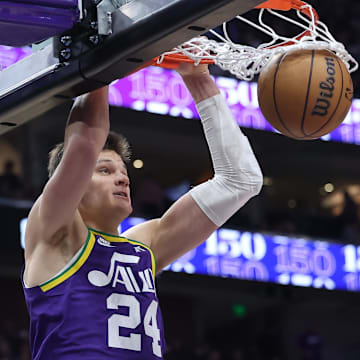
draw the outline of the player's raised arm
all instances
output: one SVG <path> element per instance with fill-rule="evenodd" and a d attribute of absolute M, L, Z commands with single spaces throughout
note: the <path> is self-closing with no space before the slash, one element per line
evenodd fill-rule
<path fill-rule="evenodd" d="M 28 225 L 30 233 L 36 227 L 36 233 L 42 234 L 37 240 L 52 242 L 60 237 L 55 236 L 60 230 L 64 229 L 73 222 L 75 213 L 91 179 L 97 158 L 106 140 L 109 130 L 108 86 L 84 95 L 76 99 L 69 116 L 65 132 L 64 146 L 61 160 L 45 187 L 42 194 L 30 213 Z M 27 253 L 31 252 L 34 245 L 34 236 L 29 236 L 26 243 Z"/>
<path fill-rule="evenodd" d="M 198 109 L 209 148 L 215 173 L 212 179 L 194 188 L 187 194 L 177 201 L 160 219 L 153 222 L 153 236 L 151 245 L 157 258 L 159 270 L 202 242 L 215 230 L 223 224 L 252 197 L 258 194 L 262 186 L 262 173 L 248 141 L 239 128 L 216 85 L 210 76 L 206 65 L 201 65 L 197 67 L 187 64 L 181 64 L 178 70 L 194 99 Z"/>

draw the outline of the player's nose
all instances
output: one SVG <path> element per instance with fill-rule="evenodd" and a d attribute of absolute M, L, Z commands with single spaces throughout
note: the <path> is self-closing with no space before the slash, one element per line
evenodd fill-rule
<path fill-rule="evenodd" d="M 115 178 L 115 185 L 120 186 L 129 186 L 130 181 L 129 180 L 128 176 L 122 173 L 118 173 Z"/>

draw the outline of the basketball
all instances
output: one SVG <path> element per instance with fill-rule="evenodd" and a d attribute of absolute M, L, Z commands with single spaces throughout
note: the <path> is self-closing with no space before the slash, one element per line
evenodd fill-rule
<path fill-rule="evenodd" d="M 284 135 L 299 140 L 308 140 L 318 138 L 329 133 L 340 125 L 345 118 L 351 106 L 353 95 L 353 84 L 350 74 L 342 60 L 333 53 L 327 50 L 296 50 L 274 56 L 261 73 L 258 82 L 258 98 L 260 108 L 265 118 L 273 127 Z"/>

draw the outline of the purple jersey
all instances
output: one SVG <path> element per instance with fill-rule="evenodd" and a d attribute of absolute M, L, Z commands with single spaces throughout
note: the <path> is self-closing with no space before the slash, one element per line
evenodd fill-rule
<path fill-rule="evenodd" d="M 30 288 L 23 287 L 31 321 L 30 328 L 30 338 L 33 360 L 103 360 L 108 359 L 117 360 L 161 359 L 165 348 L 162 317 L 157 298 L 154 279 L 155 269 L 155 258 L 150 248 L 143 244 L 126 238 L 106 234 L 90 229 L 86 243 L 65 270 L 44 284 Z"/>

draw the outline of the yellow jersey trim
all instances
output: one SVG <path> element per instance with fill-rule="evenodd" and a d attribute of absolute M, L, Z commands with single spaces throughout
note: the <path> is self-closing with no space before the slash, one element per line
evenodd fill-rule
<path fill-rule="evenodd" d="M 81 252 L 78 257 L 71 266 L 63 271 L 62 273 L 39 286 L 43 292 L 46 292 L 63 282 L 77 272 L 80 268 L 85 262 L 88 258 L 94 246 L 95 242 L 95 237 L 93 233 L 89 230 L 87 239 L 85 244 Z"/>
<path fill-rule="evenodd" d="M 91 228 L 88 228 L 91 232 L 96 233 L 102 235 L 105 239 L 106 240 L 110 242 L 127 242 L 134 245 L 139 245 L 143 247 L 149 251 L 151 258 L 152 268 L 154 280 L 155 280 L 156 270 L 157 265 L 155 256 L 151 248 L 143 243 L 138 241 L 119 236 L 113 235 L 99 231 L 96 230 Z"/>
<path fill-rule="evenodd" d="M 108 234 L 98 231 L 94 229 L 88 228 L 88 236 L 83 248 L 77 259 L 73 262 L 74 263 L 57 276 L 44 283 L 39 286 L 42 291 L 45 292 L 49 291 L 69 278 L 78 271 L 88 258 L 94 246 L 95 242 L 95 233 L 102 235 L 107 241 L 112 242 L 125 242 L 129 243 L 133 245 L 139 245 L 143 247 L 149 251 L 151 257 L 151 261 L 154 280 L 155 280 L 156 268 L 156 260 L 151 248 L 144 244 L 135 240 L 128 239 L 124 237 L 117 236 Z"/>

